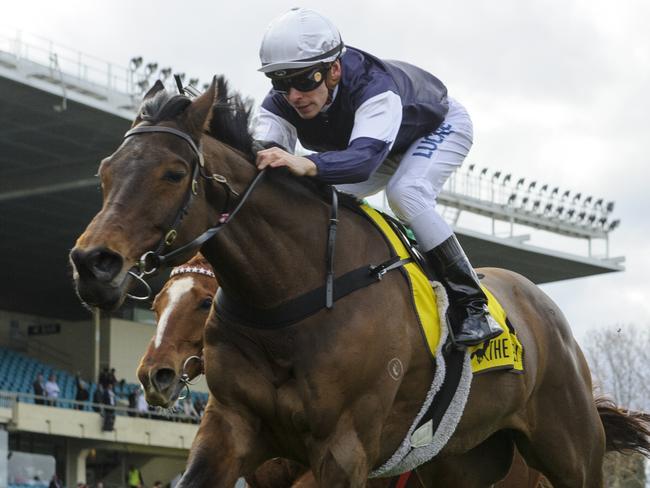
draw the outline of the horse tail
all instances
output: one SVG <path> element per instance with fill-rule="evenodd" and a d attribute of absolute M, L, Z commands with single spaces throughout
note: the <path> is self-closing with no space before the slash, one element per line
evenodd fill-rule
<path fill-rule="evenodd" d="M 638 411 L 624 409 L 619 407 L 610 398 L 603 396 L 596 396 L 595 402 L 599 415 L 605 431 L 606 439 L 606 452 L 610 452 L 614 451 L 619 452 L 630 451 L 639 453 L 650 458 L 650 414 Z"/>

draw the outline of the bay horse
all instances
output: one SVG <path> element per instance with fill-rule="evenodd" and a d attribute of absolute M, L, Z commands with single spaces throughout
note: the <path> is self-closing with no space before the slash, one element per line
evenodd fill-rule
<path fill-rule="evenodd" d="M 202 374 L 203 332 L 218 284 L 208 261 L 199 253 L 189 261 L 173 269 L 170 278 L 155 298 L 152 307 L 157 323 L 156 331 L 140 361 L 137 373 L 149 404 L 165 408 L 172 407 L 187 383 Z M 251 488 L 316 488 L 317 484 L 311 471 L 299 464 L 282 458 L 267 461 L 245 480 Z M 516 451 L 513 465 L 506 478 L 496 484 L 494 488 L 537 488 L 541 475 L 527 466 Z M 398 478 L 369 480 L 369 488 L 397 486 Z M 403 487 L 421 487 L 416 475 L 406 481 Z"/>
<path fill-rule="evenodd" d="M 328 198 L 308 178 L 296 178 L 279 169 L 257 174 L 251 137 L 247 130 L 248 112 L 227 91 L 224 79 L 214 80 L 208 90 L 194 100 L 169 94 L 159 82 L 152 87 L 123 143 L 99 165 L 104 205 L 77 241 L 70 255 L 77 293 L 86 304 L 109 310 L 118 308 L 135 282 L 159 266 L 176 265 L 189 259 L 198 245 L 214 269 L 223 294 L 236 311 L 228 315 L 213 307 L 204 331 L 205 372 L 211 396 L 194 443 L 186 471 L 177 488 L 231 487 L 240 476 L 250 474 L 268 458 L 285 457 L 309 466 L 321 487 L 364 487 L 369 473 L 390 458 L 401 444 L 423 402 L 435 371 L 422 337 L 406 280 L 400 272 L 387 272 L 380 281 L 342 297 L 330 309 L 324 306 L 291 324 L 261 324 L 266 318 L 312 290 L 321 290 L 326 279 L 327 227 L 332 216 Z M 605 429 L 593 398 L 589 369 L 561 311 L 537 286 L 515 272 L 485 267 L 483 282 L 503 306 L 525 349 L 525 374 L 517 375 L 502 371 L 475 376 L 462 418 L 442 452 L 417 470 L 426 487 L 487 487 L 507 475 L 516 445 L 529 466 L 541 471 L 556 488 L 595 488 L 603 486 L 602 462 L 605 449 Z M 388 260 L 392 251 L 370 221 L 344 206 L 339 213 L 337 251 L 332 263 L 337 276 Z M 402 366 L 397 375 L 387 367 L 396 358 Z M 242 318 L 251 314 L 260 321 Z M 634 438 L 647 443 L 641 434 Z"/>

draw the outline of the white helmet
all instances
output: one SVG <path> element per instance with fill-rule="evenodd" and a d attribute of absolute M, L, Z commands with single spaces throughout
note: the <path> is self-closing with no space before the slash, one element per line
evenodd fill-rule
<path fill-rule="evenodd" d="M 333 62 L 341 55 L 344 49 L 344 45 L 339 32 L 332 22 L 318 13 L 309 9 L 296 7 L 273 20 L 268 26 L 263 38 L 259 53 L 262 66 L 259 71 L 269 74 L 275 71 L 289 70 L 312 66 L 321 63 Z"/>

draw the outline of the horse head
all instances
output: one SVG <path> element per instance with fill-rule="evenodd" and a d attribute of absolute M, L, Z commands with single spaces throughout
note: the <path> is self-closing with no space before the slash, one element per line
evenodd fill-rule
<path fill-rule="evenodd" d="M 157 330 L 139 364 L 137 375 L 143 387 L 147 401 L 151 405 L 166 407 L 173 405 L 186 383 L 202 374 L 203 331 L 217 288 L 217 283 L 210 265 L 200 253 L 187 263 L 173 269 L 170 278 L 154 300 L 153 307 L 157 322 Z"/>
<path fill-rule="evenodd" d="M 209 130 L 213 112 L 228 96 L 225 79 L 214 79 L 208 91 L 193 100 L 181 95 L 171 95 L 159 81 L 146 95 L 131 129 L 115 152 L 101 162 L 99 172 L 103 197 L 102 208 L 78 239 L 70 254 L 74 282 L 79 296 L 86 304 L 109 310 L 118 308 L 143 271 L 141 257 L 147 253 L 156 257 L 182 247 L 218 221 L 220 209 L 225 209 L 235 193 L 229 179 L 228 162 L 234 158 L 245 159 L 230 147 L 204 135 Z M 175 256 L 164 265 L 177 265 L 185 261 L 198 250 L 191 247 Z M 228 106 L 237 109 L 246 108 L 237 96 Z M 203 154 L 210 154 L 211 169 L 204 166 Z M 254 174 L 254 166 L 250 164 L 249 172 Z M 149 272 L 153 266 L 144 266 Z M 214 117 L 224 119 L 222 114 Z"/>

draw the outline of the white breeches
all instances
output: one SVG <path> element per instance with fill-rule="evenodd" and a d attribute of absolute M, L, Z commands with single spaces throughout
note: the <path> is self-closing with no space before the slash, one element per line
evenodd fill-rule
<path fill-rule="evenodd" d="M 414 232 L 422 251 L 427 251 L 435 247 L 453 234 L 451 228 L 436 210 L 437 198 L 445 183 L 452 173 L 461 166 L 471 147 L 473 139 L 472 123 L 468 113 L 462 105 L 450 98 L 448 114 L 438 129 L 412 143 L 400 158 L 387 158 L 372 176 L 364 182 L 336 186 L 341 190 L 361 198 L 369 196 L 385 189 L 388 202 L 396 216 L 408 224 Z"/>

